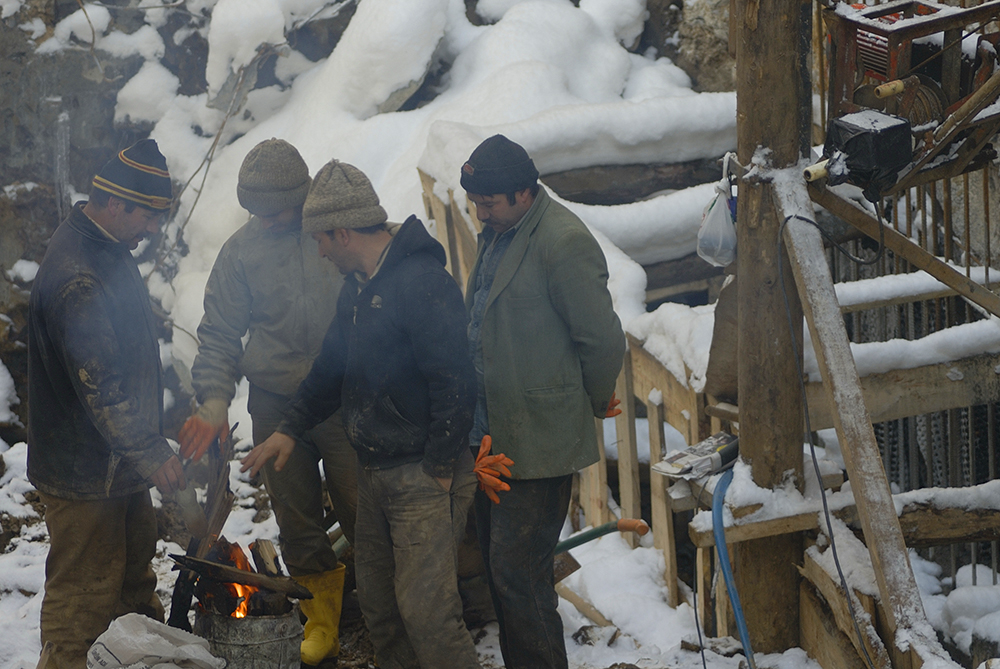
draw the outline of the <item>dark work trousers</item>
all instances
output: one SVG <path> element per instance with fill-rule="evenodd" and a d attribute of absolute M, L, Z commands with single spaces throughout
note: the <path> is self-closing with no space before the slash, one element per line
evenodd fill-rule
<path fill-rule="evenodd" d="M 424 471 L 420 463 L 406 464 L 386 469 L 359 469 L 359 498 L 355 563 L 359 600 L 375 651 L 376 661 L 381 669 L 479 669 L 478 656 L 471 636 L 462 619 L 462 605 L 457 586 L 456 559 L 456 537 L 461 537 L 476 486 L 471 454 L 463 449 L 450 490 L 444 490 L 439 482 Z"/>
<path fill-rule="evenodd" d="M 357 505 L 357 457 L 347 438 L 339 411 L 303 435 L 281 472 L 276 472 L 270 460 L 261 471 L 279 529 L 279 542 L 282 559 L 292 577 L 326 572 L 334 569 L 338 562 L 327 533 L 323 526 L 323 483 L 318 464 L 323 463 L 326 485 L 335 514 L 348 540 L 353 544 Z M 281 421 L 281 413 L 289 398 L 251 386 L 247 407 L 253 419 L 253 438 L 256 446 L 273 433 Z"/>
<path fill-rule="evenodd" d="M 157 543 L 157 523 L 149 492 L 144 490 L 127 496 L 100 500 L 66 499 L 40 493 L 50 540 L 50 547 L 45 566 L 46 578 L 40 620 L 42 645 L 51 640 L 57 646 L 45 669 L 85 669 L 88 649 L 116 617 L 135 612 L 163 621 L 164 610 L 155 592 L 156 578 L 151 566 Z"/>
<path fill-rule="evenodd" d="M 511 669 L 566 669 L 568 665 L 561 618 L 557 610 L 558 598 L 554 588 L 553 564 L 555 548 L 568 511 L 572 475 L 551 478 L 507 481 L 512 489 L 499 493 L 500 504 L 492 503 L 481 490 L 477 492 L 475 502 L 479 537 L 500 630 L 500 643 L 505 666 Z"/>

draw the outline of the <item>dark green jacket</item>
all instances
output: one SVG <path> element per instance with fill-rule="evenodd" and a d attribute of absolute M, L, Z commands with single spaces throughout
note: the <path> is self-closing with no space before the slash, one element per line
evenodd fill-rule
<path fill-rule="evenodd" d="M 107 239 L 77 204 L 52 237 L 31 289 L 29 323 L 29 411 L 27 468 L 29 481 L 40 491 L 66 499 L 96 499 L 128 495 L 148 488 L 148 478 L 174 454 L 162 434 L 162 383 L 158 340 L 148 292 L 127 246 Z"/>
<path fill-rule="evenodd" d="M 322 345 L 323 339 L 333 318 L 343 279 L 332 263 L 319 256 L 316 242 L 298 229 L 273 232 L 265 230 L 257 217 L 253 218 L 229 238 L 220 251 L 207 283 L 204 301 L 204 316 L 198 329 L 199 351 L 192 367 L 192 380 L 199 402 L 214 398 L 231 401 L 235 393 L 235 383 L 244 375 L 253 384 L 270 392 L 290 397 L 307 374 Z M 243 336 L 250 334 L 244 348 Z"/>
<path fill-rule="evenodd" d="M 582 221 L 562 205 L 552 200 L 544 190 L 540 190 L 535 204 L 520 223 L 513 240 L 500 263 L 487 302 L 481 336 L 489 424 L 494 452 L 503 452 L 515 462 L 511 472 L 516 479 L 544 478 L 569 474 L 596 462 L 599 458 L 594 419 L 605 414 L 625 352 L 625 338 L 607 288 L 608 270 L 602 250 Z M 466 307 L 471 310 L 476 276 L 485 243 L 480 234 L 479 253 L 466 293 Z"/>

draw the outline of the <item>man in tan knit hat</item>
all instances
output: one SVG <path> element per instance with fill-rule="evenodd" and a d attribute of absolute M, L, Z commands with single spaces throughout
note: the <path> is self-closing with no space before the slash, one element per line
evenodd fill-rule
<path fill-rule="evenodd" d="M 462 619 L 462 606 L 457 585 L 455 540 L 461 536 L 476 484 L 471 454 L 465 446 L 475 404 L 474 377 L 466 336 L 466 316 L 459 287 L 445 269 L 445 251 L 414 215 L 400 226 L 386 224 L 387 217 L 366 175 L 351 165 L 332 160 L 317 173 L 304 208 L 303 229 L 317 240 L 320 252 L 348 277 L 321 352 L 287 408 L 276 432 L 244 458 L 242 469 L 256 472 L 275 457 L 274 468 L 283 471 L 297 454 L 299 436 L 342 407 L 345 425 L 359 462 L 355 559 L 359 598 L 379 665 L 387 668 L 478 669 L 477 652 Z"/>
<path fill-rule="evenodd" d="M 316 242 L 302 231 L 302 212 L 311 181 L 307 166 L 296 149 L 284 140 L 272 139 L 260 143 L 247 154 L 240 171 L 237 193 L 241 205 L 252 214 L 251 219 L 228 240 L 219 253 L 206 287 L 203 319 L 198 329 L 200 347 L 191 372 L 199 406 L 179 434 L 182 456 L 200 458 L 215 438 L 228 433 L 227 410 L 241 375 L 250 382 L 248 408 L 253 420 L 254 443 L 260 443 L 278 427 L 283 407 L 308 372 L 332 320 L 343 280 L 319 255 Z M 307 617 L 301 660 L 311 666 L 339 653 L 339 623 L 346 567 L 339 563 L 327 535 L 322 500 L 323 486 L 318 464 L 321 460 L 335 514 L 347 538 L 353 544 L 357 498 L 356 459 L 338 415 L 332 415 L 300 434 L 295 454 L 281 471 L 265 466 L 263 476 L 279 528 L 281 554 L 289 573 L 315 595 L 299 603 Z M 241 340 L 248 331 L 250 335 L 245 348 Z"/>

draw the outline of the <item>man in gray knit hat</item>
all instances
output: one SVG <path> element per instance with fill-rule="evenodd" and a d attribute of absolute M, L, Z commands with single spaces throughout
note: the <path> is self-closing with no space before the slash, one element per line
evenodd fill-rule
<path fill-rule="evenodd" d="M 207 283 L 204 303 L 205 313 L 198 330 L 200 347 L 191 372 L 199 407 L 180 431 L 181 454 L 198 460 L 217 436 L 228 433 L 227 410 L 241 375 L 251 383 L 248 402 L 255 443 L 260 443 L 278 427 L 283 407 L 308 372 L 332 320 L 343 280 L 319 255 L 316 242 L 302 231 L 302 210 L 311 183 L 307 166 L 296 149 L 285 140 L 271 139 L 256 145 L 246 157 L 239 172 L 238 199 L 253 217 L 223 245 Z M 321 460 L 334 513 L 349 541 L 353 543 L 357 500 L 356 459 L 338 415 L 328 417 L 297 436 L 299 447 L 281 471 L 265 466 L 263 476 L 279 528 L 281 555 L 290 574 L 312 592 L 315 598 L 299 602 L 308 619 L 301 649 L 303 664 L 314 665 L 339 653 L 339 624 L 346 568 L 340 564 L 327 536 L 322 497 L 323 484 L 318 465 Z M 250 331 L 245 348 L 241 339 Z"/>
<path fill-rule="evenodd" d="M 257 471 L 275 457 L 274 469 L 283 471 L 295 456 L 298 437 L 341 407 L 348 436 L 359 457 L 355 558 L 359 598 L 380 668 L 478 669 L 477 651 L 463 622 L 456 570 L 456 538 L 462 535 L 476 484 L 471 453 L 465 447 L 475 403 L 474 375 L 466 337 L 466 316 L 459 287 L 445 269 L 445 251 L 414 215 L 400 226 L 386 226 L 387 217 L 366 175 L 351 165 L 332 160 L 317 173 L 304 208 L 303 230 L 315 237 L 321 254 L 332 261 L 347 278 L 337 306 L 337 312 L 318 357 L 287 408 L 276 432 L 243 459 L 243 470 Z"/>

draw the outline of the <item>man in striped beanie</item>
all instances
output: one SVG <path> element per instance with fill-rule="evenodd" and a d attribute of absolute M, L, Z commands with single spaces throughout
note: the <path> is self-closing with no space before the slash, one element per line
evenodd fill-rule
<path fill-rule="evenodd" d="M 94 179 L 90 201 L 78 203 L 52 236 L 33 285 L 29 304 L 28 425 L 28 476 L 46 506 L 45 519 L 50 538 L 44 597 L 41 608 L 41 641 L 56 644 L 47 667 L 85 668 L 87 650 L 115 617 L 135 611 L 162 621 L 164 612 L 155 591 L 156 577 L 150 564 L 156 548 L 157 525 L 149 490 L 152 484 L 165 494 L 186 487 L 182 465 L 162 434 L 163 388 L 157 333 L 160 327 L 151 310 L 149 295 L 131 252 L 145 236 L 156 234 L 173 200 L 166 162 L 154 140 L 143 140 L 117 153 Z"/>

